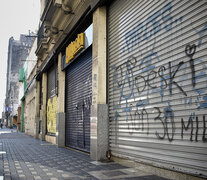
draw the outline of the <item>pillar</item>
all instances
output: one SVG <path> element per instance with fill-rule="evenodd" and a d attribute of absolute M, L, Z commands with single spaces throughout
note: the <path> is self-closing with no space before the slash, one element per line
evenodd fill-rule
<path fill-rule="evenodd" d="M 35 135 L 34 133 L 35 138 L 38 138 L 39 133 L 39 129 L 40 113 L 40 81 L 36 81 L 35 96 Z"/>
<path fill-rule="evenodd" d="M 91 134 L 90 138 L 91 142 L 90 149 L 90 155 L 92 159 L 97 160 L 102 160 L 106 159 L 106 152 L 108 149 L 108 111 L 107 100 L 106 91 L 107 93 L 106 84 L 107 80 L 106 79 L 106 64 L 107 66 L 106 59 L 106 7 L 100 7 L 93 13 L 93 46 L 92 53 L 93 51 L 92 58 L 92 96 L 91 119 Z"/>
<path fill-rule="evenodd" d="M 47 94 L 47 73 L 43 73 L 42 78 L 42 88 L 43 98 L 43 102 L 40 114 L 41 114 L 41 117 L 40 117 L 42 121 L 42 125 L 41 123 L 42 129 L 41 140 L 45 140 L 46 130 L 46 110 L 47 98 L 46 100 Z"/>
<path fill-rule="evenodd" d="M 65 72 L 61 70 L 62 64 L 62 55 L 61 52 L 58 56 L 58 102 L 57 106 L 56 123 L 56 143 L 58 146 L 59 147 L 64 147 L 65 145 L 65 110 Z"/>

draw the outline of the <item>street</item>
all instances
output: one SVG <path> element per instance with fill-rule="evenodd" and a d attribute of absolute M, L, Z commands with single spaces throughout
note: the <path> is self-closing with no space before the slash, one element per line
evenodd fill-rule
<path fill-rule="evenodd" d="M 129 168 L 113 162 L 106 162 L 104 163 L 91 160 L 88 154 L 66 148 L 60 148 L 47 142 L 36 139 L 32 137 L 16 131 L 12 129 L 0 129 L 0 180 L 19 180 L 23 179 L 30 180 L 58 180 L 65 179 L 69 180 L 71 179 L 75 180 L 84 179 L 92 180 L 99 179 L 125 179 L 156 180 L 164 180 L 164 178 L 152 175 L 148 173 L 131 168 Z"/>

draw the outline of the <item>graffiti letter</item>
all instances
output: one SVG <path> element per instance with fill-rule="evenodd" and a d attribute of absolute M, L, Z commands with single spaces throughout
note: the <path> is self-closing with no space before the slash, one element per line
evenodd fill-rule
<path fill-rule="evenodd" d="M 173 21 L 173 19 L 171 15 L 171 11 L 172 7 L 171 2 L 167 4 L 163 9 L 162 15 L 162 19 L 164 23 L 164 27 L 166 31 L 168 31 L 172 29 Z"/>
<path fill-rule="evenodd" d="M 132 70 L 135 66 L 137 62 L 136 58 L 134 57 L 130 57 L 127 62 L 126 65 L 128 73 L 129 75 L 132 71 Z"/>
<path fill-rule="evenodd" d="M 196 50 L 196 46 L 194 43 L 191 47 L 191 45 L 187 45 L 185 49 L 185 51 L 186 55 L 190 58 L 190 62 L 189 60 L 191 69 L 192 77 L 192 83 L 194 88 L 196 84 L 195 77 L 195 70 L 193 56 Z"/>
<path fill-rule="evenodd" d="M 154 118 L 156 119 L 153 120 L 160 120 L 163 126 L 164 132 L 163 131 L 163 136 L 160 136 L 158 132 L 156 130 L 155 135 L 156 135 L 158 139 L 164 139 L 166 134 L 164 122 L 163 123 L 161 116 L 160 118 L 161 112 L 159 108 L 160 107 L 154 107 L 158 112 L 158 116 Z"/>
<path fill-rule="evenodd" d="M 148 86 L 152 88 L 153 89 L 157 88 L 157 86 L 152 86 L 150 83 L 150 81 L 154 80 L 156 77 L 156 72 L 155 71 L 151 71 L 148 75 L 148 81 L 147 79 L 148 85 Z M 151 74 L 152 76 L 150 79 Z"/>
<path fill-rule="evenodd" d="M 123 75 L 123 69 L 121 64 L 120 66 L 119 66 L 114 70 L 118 73 L 116 75 L 118 76 L 120 74 L 117 72 L 121 71 L 120 77 L 121 75 L 121 80 L 117 81 L 119 80 L 116 81 L 118 87 L 120 88 L 123 84 L 123 81 L 125 80 L 122 79 Z M 118 78 L 119 77 L 117 77 L 117 78 Z"/>
<path fill-rule="evenodd" d="M 136 88 L 139 93 L 143 92 L 146 86 L 146 82 L 144 77 L 140 75 L 139 75 L 135 77 L 135 84 Z M 142 89 L 140 91 L 139 84 L 140 84 L 142 83 L 138 81 L 140 80 L 138 79 L 143 79 L 144 85 Z"/>
<path fill-rule="evenodd" d="M 197 136 L 198 138 L 198 127 L 199 129 L 198 124 L 199 124 L 198 117 L 196 117 L 196 130 L 195 139 L 196 143 L 198 140 Z"/>
<path fill-rule="evenodd" d="M 203 139 L 202 137 L 203 142 L 207 142 L 207 137 L 205 137 L 206 133 L 206 127 L 205 116 L 203 116 Z"/>
<path fill-rule="evenodd" d="M 172 95 L 172 86 L 173 84 L 177 86 L 180 91 L 186 96 L 187 96 L 186 92 L 178 85 L 179 84 L 172 79 L 174 79 L 176 74 L 179 70 L 179 68 L 185 63 L 182 61 L 178 64 L 177 68 L 173 74 L 172 75 L 171 66 L 171 62 L 169 62 L 169 76 L 170 74 L 169 83 L 169 87 L 170 95 Z"/>
<path fill-rule="evenodd" d="M 137 43 L 135 44 L 139 44 L 139 43 L 141 40 L 143 30 L 143 26 L 142 23 L 139 23 L 137 26 L 136 39 Z"/>
<path fill-rule="evenodd" d="M 164 109 L 164 113 L 165 121 L 166 131 L 168 138 L 169 141 L 171 142 L 173 139 L 175 131 L 175 126 L 174 117 L 174 113 L 170 105 Z M 171 138 L 169 137 L 168 126 L 168 118 L 170 118 L 170 120 L 172 128 L 172 134 Z"/>
<path fill-rule="evenodd" d="M 158 73 L 159 77 L 163 80 L 161 81 L 164 81 L 165 84 L 163 88 L 163 86 L 160 88 L 164 89 L 167 88 L 167 82 L 165 78 L 164 77 L 163 78 L 164 74 L 165 69 L 166 71 L 165 66 L 161 66 L 158 71 Z"/>
<path fill-rule="evenodd" d="M 190 115 L 187 126 L 186 127 L 183 119 L 182 117 L 181 120 L 181 125 L 182 127 L 181 132 L 181 136 L 183 140 L 183 130 L 184 128 L 186 132 L 189 128 L 189 127 L 191 123 L 191 134 L 190 141 L 192 141 L 193 129 L 193 119 L 192 121 L 193 118 L 191 113 L 191 117 Z"/>
<path fill-rule="evenodd" d="M 147 134 L 149 134 L 149 121 L 148 114 L 145 108 L 142 110 L 142 121 L 143 123 L 144 115 L 146 115 L 146 116 L 147 120 L 146 118 L 147 122 Z M 144 131 L 144 126 L 143 129 Z M 144 124 L 145 124 L 145 123 L 144 122 Z"/>

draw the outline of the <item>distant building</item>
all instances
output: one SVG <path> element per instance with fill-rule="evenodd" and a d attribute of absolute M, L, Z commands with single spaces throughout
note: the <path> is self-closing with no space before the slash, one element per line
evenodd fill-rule
<path fill-rule="evenodd" d="M 19 82 L 18 84 L 19 76 L 19 70 L 23 65 L 27 57 L 32 44 L 34 40 L 33 33 L 28 33 L 30 34 L 26 35 L 21 34 L 19 40 L 15 40 L 12 36 L 9 40 L 8 50 L 7 69 L 7 75 L 6 92 L 5 107 L 6 121 L 6 125 L 8 126 L 12 126 L 13 124 L 12 125 L 13 121 L 15 124 L 17 117 L 18 102 L 19 88 Z"/>

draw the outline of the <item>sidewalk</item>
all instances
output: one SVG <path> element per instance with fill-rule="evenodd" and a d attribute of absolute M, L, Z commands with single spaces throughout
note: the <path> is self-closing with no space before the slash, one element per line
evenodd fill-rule
<path fill-rule="evenodd" d="M 163 178 L 146 173 L 132 168 L 128 168 L 113 162 L 107 163 L 103 163 L 94 161 L 90 159 L 89 155 L 84 153 L 65 148 L 60 148 L 44 141 L 38 140 L 19 132 L 14 131 L 16 130 L 4 129 L 0 129 L 0 179 L 9 180 L 19 180 L 23 179 L 28 180 L 63 180 L 61 179 L 69 180 L 74 180 L 85 179 L 89 180 L 102 179 L 116 179 L 139 180 L 165 180 Z"/>

